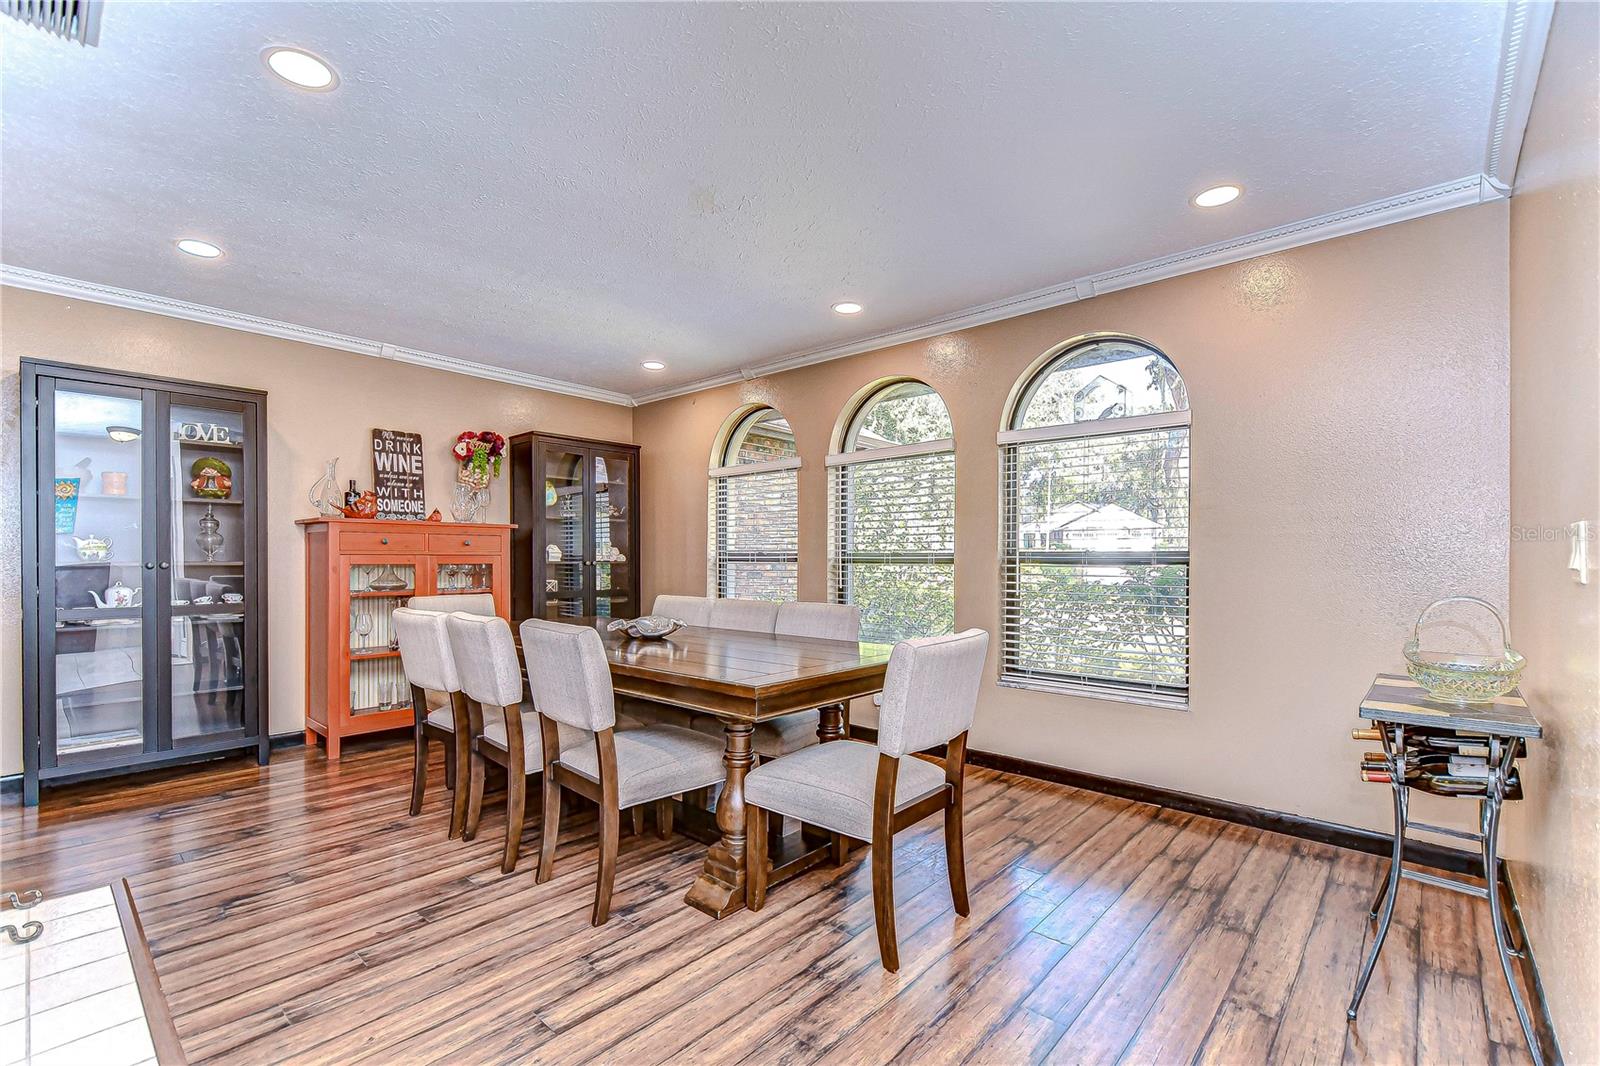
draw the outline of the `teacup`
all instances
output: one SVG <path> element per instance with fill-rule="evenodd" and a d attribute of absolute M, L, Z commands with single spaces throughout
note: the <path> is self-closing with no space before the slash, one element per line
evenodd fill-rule
<path fill-rule="evenodd" d="M 216 603 L 215 597 L 208 595 L 195 596 L 192 602 L 198 605 L 205 605 Z"/>
<path fill-rule="evenodd" d="M 221 596 L 224 603 L 231 604 L 238 604 L 243 602 L 244 596 L 238 593 L 225 593 Z"/>

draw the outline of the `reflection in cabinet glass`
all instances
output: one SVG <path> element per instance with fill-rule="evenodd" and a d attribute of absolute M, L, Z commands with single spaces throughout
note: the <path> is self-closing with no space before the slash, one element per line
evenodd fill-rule
<path fill-rule="evenodd" d="M 639 603 L 637 446 L 529 433 L 511 439 L 513 546 L 513 618 L 592 616 L 635 617 L 643 611 Z"/>
<path fill-rule="evenodd" d="M 38 506 L 24 509 L 24 603 L 41 605 L 24 617 L 24 802 L 37 803 L 41 782 L 186 761 L 232 750 L 252 750 L 263 763 L 269 754 L 263 718 L 265 675 L 265 538 L 260 535 L 266 458 L 259 448 L 265 416 L 265 393 L 23 360 L 22 386 L 24 477 L 34 486 Z"/>

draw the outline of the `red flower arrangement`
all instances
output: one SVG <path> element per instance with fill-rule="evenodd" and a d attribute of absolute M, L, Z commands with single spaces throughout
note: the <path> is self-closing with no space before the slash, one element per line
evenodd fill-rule
<path fill-rule="evenodd" d="M 452 453 L 460 463 L 459 479 L 466 483 L 486 487 L 492 477 L 497 477 L 501 474 L 502 463 L 507 442 L 500 434 L 488 430 L 463 432 L 459 435 L 452 449 Z"/>

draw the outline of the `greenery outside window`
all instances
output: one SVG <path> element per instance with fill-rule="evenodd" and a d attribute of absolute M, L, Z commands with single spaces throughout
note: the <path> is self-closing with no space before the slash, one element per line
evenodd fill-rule
<path fill-rule="evenodd" d="M 906 638 L 954 632 L 955 474 L 951 419 L 938 392 L 920 381 L 903 380 L 881 384 L 854 405 L 837 453 L 830 456 L 830 594 L 833 602 L 854 604 L 862 611 L 861 640 L 888 644 Z"/>
<path fill-rule="evenodd" d="M 1183 380 L 1166 355 L 1133 338 L 1099 335 L 1060 347 L 1043 358 L 1016 394 L 1006 428 L 999 435 L 1003 461 L 1001 684 L 1177 706 L 1187 705 L 1189 682 L 1189 404 Z"/>

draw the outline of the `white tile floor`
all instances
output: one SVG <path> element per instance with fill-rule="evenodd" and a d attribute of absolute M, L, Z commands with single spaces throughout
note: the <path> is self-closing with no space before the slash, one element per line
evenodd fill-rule
<path fill-rule="evenodd" d="M 92 1062 L 99 1066 L 130 1066 L 155 1061 L 155 1054 L 118 915 L 109 886 L 44 901 L 26 910 L 0 909 L 0 924 L 43 923 L 45 931 L 29 944 L 14 944 L 9 936 L 0 935 L 0 1062 L 46 1066 Z"/>

